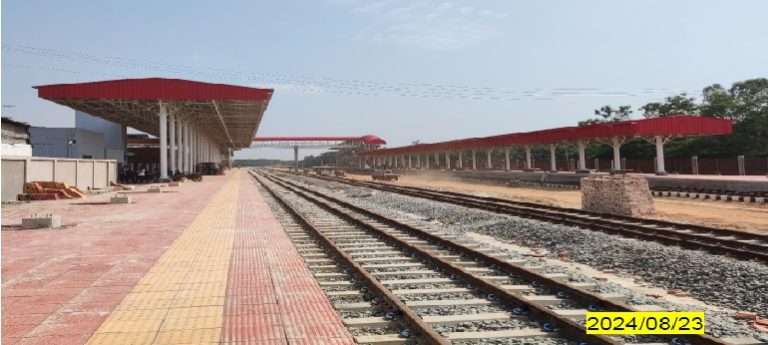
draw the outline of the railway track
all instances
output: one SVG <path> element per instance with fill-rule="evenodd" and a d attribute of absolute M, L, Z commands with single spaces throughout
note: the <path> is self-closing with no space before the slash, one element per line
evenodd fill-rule
<path fill-rule="evenodd" d="M 757 260 L 768 264 L 768 235 L 749 233 L 740 231 L 658 220 L 604 214 L 576 209 L 567 208 L 481 196 L 409 186 L 400 186 L 389 184 L 323 176 L 319 179 L 390 192 L 504 214 L 554 223 L 568 225 L 633 238 L 652 241 L 697 250 L 703 250 L 716 254 L 725 255 L 744 260 Z"/>
<path fill-rule="evenodd" d="M 624 296 L 599 294 L 596 284 L 570 281 L 567 275 L 547 272 L 528 259 L 507 256 L 490 247 L 472 242 L 460 242 L 440 229 L 425 227 L 412 220 L 391 218 L 369 211 L 274 175 L 252 173 L 282 208 L 278 215 L 284 221 L 289 217 L 292 223 L 284 225 L 295 244 L 359 343 L 384 344 L 412 343 L 433 344 L 457 344 L 490 342 L 502 344 L 508 339 L 540 343 L 565 344 L 664 344 L 729 344 L 723 340 L 704 335 L 679 337 L 661 336 L 633 338 L 619 338 L 586 334 L 583 325 L 584 314 L 589 310 L 630 311 L 637 310 L 655 310 L 656 306 L 627 304 Z"/>

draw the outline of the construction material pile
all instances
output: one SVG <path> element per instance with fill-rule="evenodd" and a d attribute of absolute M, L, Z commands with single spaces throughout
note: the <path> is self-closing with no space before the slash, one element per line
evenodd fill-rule
<path fill-rule="evenodd" d="M 586 177 L 581 179 L 582 205 L 582 209 L 592 211 L 611 214 L 637 217 L 651 215 L 655 214 L 655 207 L 653 199 L 650 192 L 648 183 L 646 178 L 641 176 L 621 175 L 600 175 Z"/>
<path fill-rule="evenodd" d="M 67 199 L 84 198 L 86 195 L 75 186 L 70 186 L 65 183 L 49 181 L 35 181 L 33 182 L 28 182 L 24 184 L 23 193 L 18 195 L 18 199 L 21 201 L 42 200 L 50 200 Z"/>

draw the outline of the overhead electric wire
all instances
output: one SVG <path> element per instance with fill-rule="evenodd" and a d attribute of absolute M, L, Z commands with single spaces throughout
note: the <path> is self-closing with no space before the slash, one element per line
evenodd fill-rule
<path fill-rule="evenodd" d="M 76 63 L 88 62 L 156 74 L 160 72 L 183 78 L 197 77 L 207 80 L 213 79 L 233 83 L 255 84 L 261 86 L 288 87 L 306 95 L 314 95 L 326 92 L 339 95 L 371 96 L 375 97 L 385 95 L 431 99 L 442 99 L 500 101 L 511 101 L 530 100 L 547 101 L 562 97 L 587 96 L 635 97 L 640 96 L 667 96 L 689 91 L 683 90 L 644 88 L 630 91 L 615 90 L 587 87 L 582 88 L 572 87 L 545 89 L 537 88 L 518 90 L 505 88 L 479 87 L 451 84 L 427 83 L 394 83 L 366 80 L 332 78 L 325 76 L 317 77 L 271 72 L 255 72 L 203 66 L 193 66 L 112 56 L 100 56 L 87 53 L 67 51 L 10 43 L 2 43 L 3 52 L 36 56 L 42 58 Z M 43 68 L 65 72 L 86 74 L 57 66 L 47 65 Z M 23 68 L 34 68 L 28 65 Z"/>

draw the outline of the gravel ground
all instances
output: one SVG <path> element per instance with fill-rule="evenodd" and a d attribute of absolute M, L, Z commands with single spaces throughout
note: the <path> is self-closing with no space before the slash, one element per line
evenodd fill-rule
<path fill-rule="evenodd" d="M 516 329 L 538 327 L 537 323 L 524 319 L 510 319 L 506 320 L 497 320 L 479 321 L 465 322 L 454 324 L 445 324 L 435 325 L 433 328 L 440 333 L 463 332 L 474 332 L 484 330 L 492 331 L 497 330 Z"/>
<path fill-rule="evenodd" d="M 481 339 L 477 340 L 455 341 L 452 342 L 453 345 L 474 345 L 478 344 L 499 345 L 575 345 L 575 342 L 570 342 L 564 339 L 554 337 L 552 338 L 533 338 L 511 339 Z"/>
<path fill-rule="evenodd" d="M 701 252 L 665 246 L 650 242 L 639 241 L 582 229 L 508 216 L 504 216 L 443 203 L 378 191 L 363 193 L 356 191 L 361 188 L 337 184 L 329 193 L 358 205 L 389 216 L 422 220 L 425 224 L 438 225 L 445 232 L 460 234 L 471 231 L 509 241 L 527 247 L 547 249 L 549 253 L 566 253 L 570 260 L 604 270 L 611 270 L 636 276 L 656 286 L 687 291 L 691 296 L 710 304 L 732 309 L 753 311 L 768 317 L 768 265 L 746 262 Z M 707 312 L 708 333 L 717 336 L 733 336 L 754 335 L 768 342 L 768 335 L 755 333 L 746 325 L 731 318 L 726 312 Z M 629 294 L 631 303 L 661 305 L 671 309 L 686 310 L 702 308 L 687 306 L 674 306 L 641 296 Z M 615 292 L 623 289 L 607 282 L 596 282 L 602 292 Z M 313 180 L 313 187 L 330 184 Z M 348 193 L 357 197 L 347 197 Z"/>

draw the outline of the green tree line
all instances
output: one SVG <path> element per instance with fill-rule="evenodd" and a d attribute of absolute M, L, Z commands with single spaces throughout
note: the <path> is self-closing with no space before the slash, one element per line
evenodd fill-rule
<path fill-rule="evenodd" d="M 722 118 L 733 121 L 733 131 L 732 135 L 683 138 L 672 139 L 665 147 L 666 157 L 689 157 L 695 155 L 703 157 L 733 157 L 738 155 L 755 156 L 768 156 L 768 78 L 756 78 L 734 83 L 729 89 L 717 83 L 703 88 L 701 101 L 684 93 L 666 98 L 664 101 L 648 103 L 638 109 L 644 118 L 653 118 L 684 114 Z M 629 105 L 614 107 L 607 105 L 596 110 L 593 118 L 579 122 L 579 125 L 628 120 L 634 112 Z M 655 152 L 651 144 L 638 138 L 627 142 L 622 148 L 622 156 L 632 159 L 649 159 L 654 157 Z M 589 155 L 593 157 L 606 158 L 612 157 L 610 148 L 604 145 L 590 145 Z"/>

